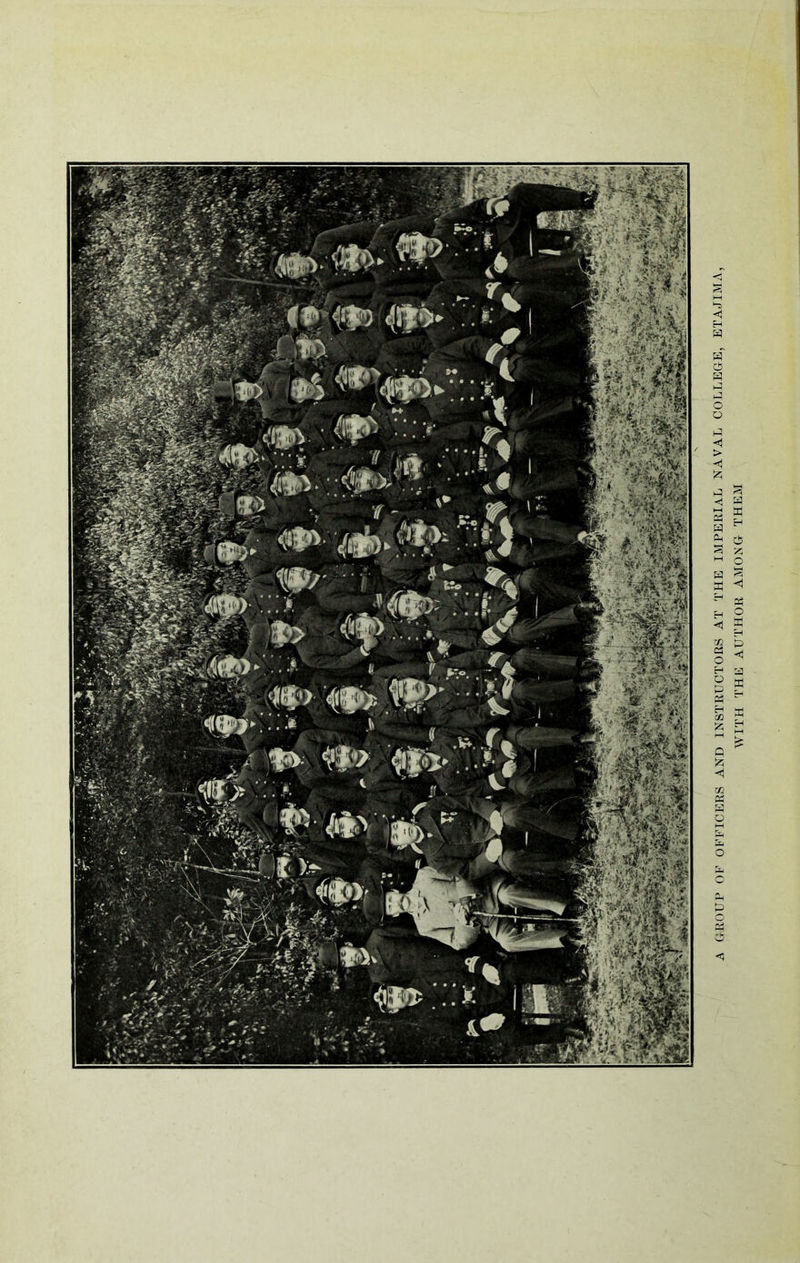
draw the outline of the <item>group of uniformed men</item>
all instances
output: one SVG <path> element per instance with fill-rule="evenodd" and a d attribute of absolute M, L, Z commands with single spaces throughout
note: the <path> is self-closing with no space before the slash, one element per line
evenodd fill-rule
<path fill-rule="evenodd" d="M 197 793 L 205 806 L 229 805 L 264 844 L 260 872 L 279 881 L 298 881 L 318 905 L 360 909 L 368 934 L 363 943 L 327 941 L 321 960 L 335 970 L 365 969 L 375 984 L 374 1001 L 385 1014 L 411 1009 L 419 1020 L 452 1023 L 473 1039 L 512 1026 L 519 1038 L 547 1042 L 577 1028 L 563 1010 L 564 984 L 581 979 L 581 906 L 571 893 L 576 857 L 592 838 L 581 792 L 594 773 L 586 714 L 600 674 L 584 643 L 601 609 L 587 589 L 586 560 L 599 541 L 584 525 L 582 502 L 595 477 L 588 461 L 585 351 L 587 267 L 569 232 L 544 228 L 537 221 L 543 212 L 591 210 L 595 195 L 559 187 L 520 183 L 503 196 L 483 198 L 445 214 L 348 225 L 320 233 L 308 253 L 281 252 L 273 258 L 274 278 L 303 287 L 286 315 L 290 331 L 256 381 L 214 378 L 198 393 L 216 403 L 257 404 L 262 420 L 255 443 L 225 443 L 217 455 L 226 471 L 251 471 L 259 485 L 222 493 L 220 512 L 245 531 L 208 544 L 204 559 L 224 575 L 246 575 L 246 585 L 226 582 L 205 603 L 209 616 L 243 619 L 250 638 L 240 654 L 212 653 L 205 664 L 208 677 L 238 685 L 241 704 L 202 719 L 209 734 L 242 743 L 248 757 L 238 774 L 201 780 Z M 528 1007 L 524 1025 L 518 1022 L 522 994 Z"/>

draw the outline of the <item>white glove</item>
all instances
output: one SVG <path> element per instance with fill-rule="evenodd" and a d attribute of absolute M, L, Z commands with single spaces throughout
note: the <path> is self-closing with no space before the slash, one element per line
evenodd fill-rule
<path fill-rule="evenodd" d="M 496 863 L 499 859 L 502 853 L 502 844 L 499 837 L 493 837 L 487 844 L 485 850 L 485 859 L 491 863 Z"/>
<path fill-rule="evenodd" d="M 484 979 L 493 985 L 498 986 L 500 985 L 500 977 L 498 969 L 492 964 L 486 963 L 483 967 L 482 972 Z M 502 1016 L 500 1015 L 492 1015 L 495 1016 Z"/>
<path fill-rule="evenodd" d="M 512 313 L 516 313 L 521 310 L 522 306 L 510 293 L 505 293 L 501 299 L 501 305 L 507 310 Z"/>
<path fill-rule="evenodd" d="M 498 1013 L 492 1013 L 480 1019 L 479 1024 L 480 1028 L 484 1031 L 495 1031 L 500 1029 L 505 1023 L 505 1015 Z"/>
<path fill-rule="evenodd" d="M 499 372 L 502 379 L 509 383 L 513 383 L 514 379 L 511 373 L 508 357 L 505 357 L 499 365 Z"/>
<path fill-rule="evenodd" d="M 498 252 L 492 264 L 492 270 L 497 274 L 501 274 L 505 272 L 508 267 L 509 261 L 502 252 Z"/>

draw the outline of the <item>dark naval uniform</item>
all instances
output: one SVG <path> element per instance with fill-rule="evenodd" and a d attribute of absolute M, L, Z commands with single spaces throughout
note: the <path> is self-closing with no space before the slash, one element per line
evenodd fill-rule
<path fill-rule="evenodd" d="M 314 607 L 308 607 L 297 617 L 296 624 L 305 634 L 295 646 L 295 652 L 305 666 L 315 669 L 351 673 L 348 678 L 352 679 L 359 671 L 363 675 L 369 657 L 358 644 L 353 644 L 342 635 L 340 629 L 341 618 Z"/>
<path fill-rule="evenodd" d="M 424 971 L 402 984 L 414 989 L 419 998 L 416 1003 L 402 1010 L 402 1019 L 413 1022 L 416 1018 L 424 1026 L 431 1024 L 461 1030 L 465 1036 L 489 1039 L 493 1033 L 480 1029 L 480 1019 L 491 1014 L 501 1014 L 505 1019 L 500 1031 L 514 1024 L 514 988 L 501 977 L 499 986 L 491 984 L 483 976 L 470 974 L 455 952 L 450 951 L 447 957 L 425 963 Z M 530 1044 L 545 1044 L 557 1042 L 563 1038 L 563 1020 L 560 1016 L 561 1006 L 553 1013 L 553 986 L 531 986 L 534 1017 L 532 1025 L 515 1030 L 515 1039 Z"/>
<path fill-rule="evenodd" d="M 481 421 L 468 420 L 453 423 L 438 429 L 421 450 L 432 480 L 438 489 L 440 499 L 459 502 L 466 499 L 474 505 L 476 495 L 505 495 L 510 488 L 512 475 L 509 467 L 512 451 L 504 430 L 497 426 Z"/>
<path fill-rule="evenodd" d="M 510 261 L 520 255 L 527 256 L 539 249 L 564 248 L 570 244 L 570 234 L 539 229 L 536 223 L 537 215 L 545 211 L 587 209 L 587 198 L 580 191 L 554 186 L 519 183 L 506 196 L 510 204 L 507 214 L 499 217 L 489 210 L 488 199 L 482 198 L 438 216 L 431 234 L 442 243 L 442 249 L 433 261 L 440 276 L 445 279 L 503 274 L 494 270 L 494 262 L 499 251 Z"/>
<path fill-rule="evenodd" d="M 507 655 L 483 650 L 476 650 L 433 663 L 411 663 L 377 668 L 369 686 L 375 693 L 380 686 L 381 701 L 385 695 L 393 711 L 398 727 L 403 724 L 426 728 L 435 727 L 470 730 L 500 722 L 511 712 L 510 696 L 514 681 L 503 674 L 501 668 L 508 660 Z M 427 682 L 435 691 L 430 698 L 410 708 L 392 704 L 392 683 L 406 675 Z"/>
<path fill-rule="evenodd" d="M 421 402 L 414 402 L 407 404 L 390 404 L 381 398 L 372 405 L 371 413 L 379 424 L 378 435 L 385 446 L 416 445 L 428 438 L 433 433 L 434 427 L 428 412 Z"/>
<path fill-rule="evenodd" d="M 434 608 L 426 617 L 427 625 L 437 638 L 467 649 L 473 649 L 482 646 L 493 647 L 501 641 L 516 620 L 519 600 L 519 594 L 513 581 L 498 568 L 477 563 L 466 563 L 449 568 L 432 580 L 428 595 L 434 600 Z"/>
<path fill-rule="evenodd" d="M 326 700 L 328 694 L 337 682 L 337 678 L 333 673 L 326 679 L 321 679 L 319 673 L 315 672 L 311 678 L 303 682 L 303 687 L 307 688 L 311 695 L 309 702 L 305 705 L 294 710 L 278 712 L 291 717 L 291 724 L 294 729 L 303 729 L 307 727 L 322 729 L 333 728 L 354 738 L 362 737 L 367 729 L 366 719 L 359 713 L 352 715 L 341 715 L 330 707 Z M 338 683 L 344 682 L 339 676 Z"/>
<path fill-rule="evenodd" d="M 359 364 L 365 366 L 374 366 L 385 341 L 385 335 L 376 321 L 370 326 L 353 330 L 345 330 L 335 334 L 325 346 L 329 361 L 333 365 Z"/>
<path fill-rule="evenodd" d="M 384 584 L 379 571 L 363 562 L 349 563 L 341 562 L 321 569 L 319 580 L 313 588 L 297 595 L 297 604 L 304 598 L 308 604 L 315 605 L 327 612 L 337 614 L 358 613 L 372 611 L 377 607 L 376 597 L 382 593 Z"/>
<path fill-rule="evenodd" d="M 489 795 L 496 789 L 506 787 L 512 774 L 507 752 L 501 749 L 499 740 L 490 740 L 482 735 L 474 736 L 439 730 L 428 746 L 430 752 L 441 756 L 445 762 L 441 768 L 427 774 L 441 794 L 457 794 L 463 791 Z"/>
<path fill-rule="evenodd" d="M 248 753 L 260 748 L 270 748 L 280 744 L 295 731 L 296 725 L 289 712 L 277 710 L 261 697 L 254 695 L 249 698 L 243 717 L 248 725 L 245 733 L 241 734 L 240 739 Z"/>
<path fill-rule="evenodd" d="M 272 832 L 265 823 L 263 816 L 264 809 L 275 796 L 275 786 L 265 751 L 260 748 L 251 753 L 234 779 L 234 783 L 241 792 L 230 804 L 239 821 L 256 833 L 259 838 L 269 846 L 274 840 Z"/>
<path fill-rule="evenodd" d="M 400 259 L 395 248 L 401 233 L 417 231 L 430 236 L 435 220 L 432 215 L 412 215 L 382 224 L 375 233 L 368 247 L 373 257 L 371 272 L 376 287 L 391 294 L 399 294 L 403 292 L 424 293 L 437 281 L 437 272 L 434 266 L 429 262 L 416 263 Z"/>
<path fill-rule="evenodd" d="M 301 757 L 302 763 L 291 770 L 298 782 L 311 788 L 325 786 L 340 795 L 344 801 L 351 795 L 353 789 L 358 787 L 360 776 L 360 769 L 352 772 L 340 773 L 329 769 L 322 756 L 325 749 L 338 745 L 354 745 L 354 738 L 345 732 L 330 729 L 316 730 L 309 729 L 301 733 L 291 750 Z"/>
<path fill-rule="evenodd" d="M 424 970 L 427 963 L 445 959 L 451 962 L 456 959 L 451 948 L 434 940 L 420 937 L 415 932 L 389 924 L 373 930 L 364 944 L 370 957 L 366 970 L 372 982 L 377 984 L 385 982 L 405 984 Z"/>
<path fill-rule="evenodd" d="M 249 630 L 256 624 L 275 619 L 290 622 L 294 599 L 274 583 L 270 575 L 262 574 L 252 579 L 245 589 L 242 595 L 247 599 L 248 605 L 242 616 Z M 291 564 L 289 561 L 279 564 Z"/>
<path fill-rule="evenodd" d="M 249 531 L 242 542 L 249 554 L 241 563 L 244 570 L 251 579 L 265 575 L 271 575 L 276 566 L 298 564 L 309 564 L 299 559 L 306 554 L 290 554 L 278 544 L 278 536 L 283 528 L 268 530 L 257 525 Z"/>
<path fill-rule="evenodd" d="M 459 418 L 477 415 L 491 421 L 503 415 L 501 405 L 505 395 L 504 384 L 497 371 L 485 358 L 492 345 L 491 339 L 471 336 L 431 352 L 422 375 L 431 387 L 431 393 L 422 401 L 436 427 Z"/>
<path fill-rule="evenodd" d="M 359 296 L 367 297 L 372 293 L 373 283 L 369 272 L 350 272 L 339 269 L 332 257 L 338 247 L 354 244 L 362 248 L 367 248 L 378 226 L 374 221 L 362 221 L 325 230 L 316 237 L 308 253 L 318 266 L 312 277 L 328 293 L 337 292 L 340 301 L 356 300 Z"/>
<path fill-rule="evenodd" d="M 258 694 L 263 697 L 264 689 L 274 681 L 276 663 L 268 642 L 268 632 L 266 623 L 262 621 L 254 624 L 251 630 L 247 645 L 242 656 L 251 664 L 249 672 L 244 676 L 238 677 L 237 682 L 241 682 L 247 694 Z"/>
<path fill-rule="evenodd" d="M 456 796 L 438 795 L 416 807 L 413 814 L 414 822 L 424 831 L 425 837 L 417 846 L 427 863 L 443 874 L 450 876 L 469 876 L 469 864 L 483 852 L 487 844 L 498 835 L 498 830 L 491 825 L 487 817 L 470 808 L 464 795 Z M 499 831 L 503 828 L 502 817 L 499 822 Z"/>
<path fill-rule="evenodd" d="M 433 322 L 423 331 L 435 349 L 475 334 L 497 339 L 507 330 L 518 326 L 522 313 L 513 314 L 502 307 L 501 298 L 511 290 L 502 283 L 494 283 L 495 287 L 491 300 L 487 295 L 488 282 L 484 279 L 471 278 L 457 281 L 442 281 L 433 288 L 423 304 L 434 316 Z"/>

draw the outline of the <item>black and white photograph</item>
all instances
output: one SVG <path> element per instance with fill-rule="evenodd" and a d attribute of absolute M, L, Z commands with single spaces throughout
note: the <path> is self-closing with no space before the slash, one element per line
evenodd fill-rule
<path fill-rule="evenodd" d="M 689 175 L 688 163 L 271 165 L 100 162 L 68 166 L 71 523 L 73 1063 L 77 1066 L 684 1066 L 692 1063 L 690 620 Z"/>

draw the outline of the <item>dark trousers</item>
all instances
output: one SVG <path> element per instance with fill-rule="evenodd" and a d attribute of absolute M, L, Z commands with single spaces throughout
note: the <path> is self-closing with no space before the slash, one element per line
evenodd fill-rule
<path fill-rule="evenodd" d="M 509 357 L 509 369 L 513 382 L 534 385 L 546 398 L 581 389 L 583 378 L 580 369 L 556 361 L 548 355 L 530 352 L 524 353 L 512 351 Z"/>
<path fill-rule="evenodd" d="M 527 760 L 512 777 L 508 788 L 512 794 L 523 799 L 537 799 L 555 791 L 568 791 L 575 792 L 576 786 L 572 764 L 566 761 L 560 766 L 541 771 L 534 771 Z"/>
<path fill-rule="evenodd" d="M 547 835 L 552 839 L 561 839 L 565 841 L 574 841 L 577 836 L 577 813 L 571 810 L 563 810 L 558 811 L 554 808 L 548 811 L 536 807 L 530 802 L 523 800 L 509 799 L 500 808 L 504 823 L 507 827 L 523 832 L 533 831 Z M 543 846 L 540 859 L 552 856 L 552 851 L 548 852 Z M 503 857 L 505 861 L 505 848 Z"/>
<path fill-rule="evenodd" d="M 521 571 L 515 578 L 520 592 L 538 599 L 543 612 L 577 604 L 582 598 L 581 590 L 573 585 L 560 581 L 540 567 L 532 566 Z"/>
<path fill-rule="evenodd" d="M 585 208 L 585 195 L 583 191 L 561 186 L 523 181 L 516 184 L 509 191 L 507 196 L 511 209 L 519 212 L 533 221 L 539 213 L 551 211 L 580 210 Z"/>
<path fill-rule="evenodd" d="M 508 493 L 515 499 L 525 503 L 537 496 L 566 491 L 576 490 L 578 485 L 577 469 L 574 463 L 561 461 L 537 461 L 532 470 L 519 470 L 513 474 Z"/>
<path fill-rule="evenodd" d="M 575 655 L 549 653 L 530 647 L 523 647 L 516 650 L 511 657 L 511 661 L 517 671 L 532 675 L 543 676 L 553 680 L 570 680 L 576 675 L 578 659 Z"/>
<path fill-rule="evenodd" d="M 534 750 L 542 748 L 558 747 L 571 745 L 574 737 L 578 735 L 578 730 L 540 725 L 532 725 L 512 724 L 507 727 L 507 736 L 519 750 Z"/>
<path fill-rule="evenodd" d="M 517 645 L 525 645 L 534 642 L 542 636 L 558 630 L 575 628 L 579 621 L 571 604 L 546 613 L 536 618 L 518 618 L 505 636 L 510 643 Z"/>
<path fill-rule="evenodd" d="M 537 460 L 547 469 L 551 465 L 575 465 L 581 458 L 581 445 L 576 435 L 569 433 L 559 433 L 552 429 L 542 427 L 538 428 L 508 429 L 507 435 L 512 451 L 513 457 Z M 570 488 L 576 484 L 574 479 L 566 483 Z"/>
<path fill-rule="evenodd" d="M 534 514 L 516 505 L 509 515 L 515 532 L 532 540 L 546 540 L 561 544 L 571 545 L 575 543 L 580 530 L 578 526 L 559 521 L 540 514 Z"/>
<path fill-rule="evenodd" d="M 516 706 L 534 706 L 544 703 L 574 700 L 575 694 L 575 686 L 572 679 L 551 679 L 542 680 L 522 679 L 515 680 L 511 695 L 512 704 Z"/>
<path fill-rule="evenodd" d="M 509 432 L 536 430 L 542 430 L 555 434 L 572 433 L 573 429 L 583 424 L 583 415 L 574 395 L 567 394 L 538 406 L 522 405 L 512 410 L 508 417 L 507 424 Z"/>

